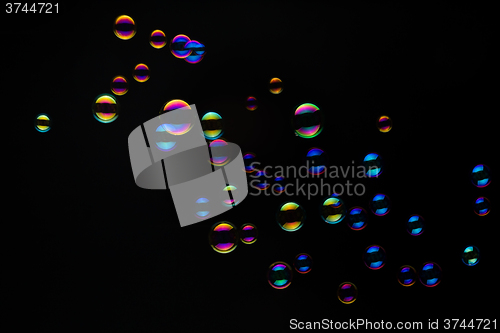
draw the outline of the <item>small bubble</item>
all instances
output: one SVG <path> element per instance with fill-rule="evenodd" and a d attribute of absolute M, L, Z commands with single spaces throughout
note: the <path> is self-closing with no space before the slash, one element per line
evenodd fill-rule
<path fill-rule="evenodd" d="M 411 286 L 416 282 L 417 276 L 416 270 L 411 266 L 407 265 L 403 265 L 405 266 L 400 267 L 397 277 L 399 283 L 403 286 L 407 287 Z"/>
<path fill-rule="evenodd" d="M 474 212 L 479 216 L 483 216 L 487 215 L 490 211 L 490 206 L 491 208 L 490 201 L 485 197 L 480 197 L 476 199 L 474 203 Z"/>
<path fill-rule="evenodd" d="M 230 208 L 235 206 L 239 204 L 239 203 L 240 202 L 230 198 L 228 199 L 223 200 L 222 204 L 226 207 Z M 224 185 L 223 190 L 224 192 L 228 192 L 228 196 L 230 192 L 233 197 L 234 197 L 234 193 L 237 191 L 237 187 L 231 184 L 229 184 L 225 186 Z"/>
<path fill-rule="evenodd" d="M 252 173 L 256 170 L 255 166 L 257 163 L 256 159 L 256 155 L 254 153 L 248 152 L 250 153 L 245 153 L 243 157 L 245 167 L 245 171 L 250 174 L 251 173 Z"/>
<path fill-rule="evenodd" d="M 110 123 L 116 120 L 119 114 L 119 106 L 118 102 L 115 97 L 109 94 L 102 94 L 97 96 L 92 105 L 92 112 L 95 119 L 102 123 Z"/>
<path fill-rule="evenodd" d="M 298 106 L 294 113 L 292 120 L 294 130 L 297 135 L 303 138 L 313 138 L 320 134 L 323 128 L 323 118 L 321 110 L 315 105 L 311 103 L 305 103 L 299 106 Z"/>
<path fill-rule="evenodd" d="M 391 202 L 388 196 L 379 193 L 374 196 L 370 202 L 370 207 L 374 215 L 381 216 L 387 215 L 391 208 Z"/>
<path fill-rule="evenodd" d="M 377 126 L 380 132 L 385 133 L 389 132 L 392 128 L 392 121 L 388 116 L 382 115 L 384 116 L 380 116 L 377 122 Z"/>
<path fill-rule="evenodd" d="M 290 232 L 299 230 L 303 225 L 306 217 L 304 209 L 298 204 L 294 202 L 288 202 L 281 205 L 277 212 L 276 217 L 278 223 L 281 228 L 286 231 L 290 231 Z"/>
<path fill-rule="evenodd" d="M 205 46 L 197 41 L 195 40 L 191 40 L 186 43 L 183 49 L 191 52 L 188 56 L 184 58 L 186 62 L 193 64 L 199 63 L 202 60 L 206 53 L 205 52 Z"/>
<path fill-rule="evenodd" d="M 113 28 L 114 34 L 119 38 L 123 40 L 128 40 L 132 38 L 136 33 L 136 28 L 134 20 L 130 17 L 126 15 L 121 15 L 115 20 Z"/>
<path fill-rule="evenodd" d="M 283 85 L 282 81 L 278 78 L 272 78 L 270 81 L 269 85 L 269 89 L 272 94 L 280 94 L 283 90 Z"/>
<path fill-rule="evenodd" d="M 275 177 L 274 182 L 274 183 L 272 186 L 273 191 L 277 194 L 281 194 L 282 193 L 285 191 L 285 178 L 281 176 Z"/>
<path fill-rule="evenodd" d="M 371 178 L 378 177 L 382 172 L 382 160 L 380 156 L 376 153 L 368 153 L 363 160 L 363 166 L 366 171 L 366 173 L 367 177 Z"/>
<path fill-rule="evenodd" d="M 185 35 L 181 34 L 176 36 L 171 40 L 170 44 L 170 48 L 171 52 L 176 58 L 180 58 L 182 59 L 187 57 L 191 54 L 192 50 L 187 50 L 184 48 L 187 42 L 191 41 L 189 37 Z"/>
<path fill-rule="evenodd" d="M 313 147 L 307 152 L 306 159 L 306 166 L 307 164 L 309 174 L 316 176 L 323 174 L 326 170 L 327 159 L 326 154 L 323 150 L 319 148 Z"/>
<path fill-rule="evenodd" d="M 365 264 L 368 268 L 373 270 L 377 270 L 381 268 L 385 265 L 386 259 L 386 254 L 385 250 L 381 247 L 377 245 L 373 245 L 368 247 L 367 247 L 363 255 L 363 260 Z"/>
<path fill-rule="evenodd" d="M 257 109 L 258 105 L 257 100 L 255 97 L 251 96 L 249 96 L 246 101 L 246 107 L 249 111 L 253 111 Z"/>
<path fill-rule="evenodd" d="M 336 195 L 332 195 L 325 199 L 320 207 L 320 213 L 322 220 L 330 224 L 336 224 L 340 222 L 345 218 L 346 214 L 346 208 L 344 203 L 342 199 Z"/>
<path fill-rule="evenodd" d="M 353 207 L 349 210 L 348 214 L 348 218 L 349 216 L 347 223 L 349 227 L 353 230 L 361 230 L 365 228 L 367 224 L 368 216 L 367 212 L 361 207 Z"/>
<path fill-rule="evenodd" d="M 253 174 L 252 177 L 253 178 L 257 180 L 256 185 L 258 189 L 263 191 L 268 189 L 271 185 L 269 182 L 270 177 L 265 170 L 263 170 L 255 169 Z"/>
<path fill-rule="evenodd" d="M 273 288 L 278 289 L 285 289 L 291 284 L 292 280 L 292 269 L 288 264 L 284 262 L 279 261 L 270 265 L 267 275 L 267 279 L 269 283 Z"/>
<path fill-rule="evenodd" d="M 467 246 L 466 246 L 462 253 L 462 261 L 465 265 L 470 266 L 474 266 L 479 262 L 480 256 L 479 250 L 476 246 L 471 245 Z"/>
<path fill-rule="evenodd" d="M 409 219 L 407 223 L 407 231 L 410 235 L 415 236 L 421 235 L 424 231 L 424 219 L 419 215 L 412 215 Z"/>
<path fill-rule="evenodd" d="M 491 181 L 490 170 L 486 165 L 480 164 L 474 167 L 472 171 L 471 180 L 474 185 L 479 188 L 481 188 L 485 187 L 490 184 Z"/>
<path fill-rule="evenodd" d="M 425 286 L 428 287 L 433 287 L 437 285 L 441 282 L 442 271 L 440 267 L 436 263 L 432 262 L 426 262 L 428 263 L 424 263 L 419 275 L 420 282 Z"/>
<path fill-rule="evenodd" d="M 150 44 L 153 48 L 158 49 L 159 49 L 163 48 L 166 44 L 166 37 L 163 31 L 159 30 L 155 30 L 151 33 L 150 38 Z"/>
<path fill-rule="evenodd" d="M 37 115 L 35 119 L 34 124 L 36 130 L 42 133 L 46 132 L 50 130 L 52 126 L 52 122 L 50 118 L 47 114 L 43 113 Z"/>
<path fill-rule="evenodd" d="M 310 272 L 312 268 L 312 259 L 310 255 L 305 253 L 301 253 L 296 256 L 293 264 L 295 269 L 298 273 L 303 274 Z"/>
<path fill-rule="evenodd" d="M 237 246 L 238 238 L 238 234 L 237 230 L 233 224 L 224 220 L 223 222 L 219 222 L 213 225 L 209 233 L 209 244 L 216 252 L 224 254 L 232 252 Z"/>
<path fill-rule="evenodd" d="M 170 151 L 171 151 L 175 148 L 177 143 L 176 141 L 172 141 L 173 138 L 167 130 L 167 127 L 163 125 L 169 125 L 167 124 L 163 124 L 159 126 L 158 126 L 155 133 L 155 138 L 156 142 L 155 143 L 158 149 L 165 152 Z"/>
<path fill-rule="evenodd" d="M 210 203 L 208 199 L 206 198 L 198 198 L 196 202 L 196 217 L 200 219 L 206 219 L 210 217 Z"/>
<path fill-rule="evenodd" d="M 128 92 L 128 83 L 124 76 L 115 76 L 112 80 L 111 85 L 111 89 L 112 93 L 118 96 L 124 95 L 124 94 Z"/>
<path fill-rule="evenodd" d="M 226 141 L 222 139 L 217 139 L 210 142 L 209 147 L 211 151 L 212 155 L 212 157 L 210 157 L 210 161 L 212 165 L 220 167 L 226 165 L 230 160 L 229 156 L 227 156 L 227 147 L 228 145 Z"/>
<path fill-rule="evenodd" d="M 245 223 L 247 224 L 242 225 L 240 229 L 240 238 L 243 244 L 252 244 L 256 242 L 258 234 L 256 226 L 250 223 Z"/>
<path fill-rule="evenodd" d="M 201 124 L 204 136 L 208 140 L 213 140 L 217 139 L 221 137 L 223 133 L 223 128 L 222 117 L 216 112 L 210 111 L 205 114 L 201 119 Z"/>
<path fill-rule="evenodd" d="M 139 64 L 135 66 L 133 74 L 134 79 L 139 82 L 146 82 L 150 77 L 150 71 L 147 65 L 143 64 Z"/>
<path fill-rule="evenodd" d="M 346 304 L 350 304 L 354 302 L 357 298 L 358 294 L 357 288 L 353 283 L 349 282 L 344 282 L 339 285 L 337 292 L 338 299 L 343 303 Z"/>

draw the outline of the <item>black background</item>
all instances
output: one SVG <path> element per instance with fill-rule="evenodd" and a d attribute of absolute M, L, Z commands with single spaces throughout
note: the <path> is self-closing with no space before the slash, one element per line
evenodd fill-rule
<path fill-rule="evenodd" d="M 496 244 L 489 236 L 498 234 L 496 181 L 481 190 L 471 185 L 470 172 L 477 163 L 489 165 L 493 173 L 498 169 L 496 123 L 498 75 L 492 53 L 491 8 L 468 5 L 396 5 L 378 1 L 330 5 L 315 1 L 254 3 L 228 2 L 145 2 L 133 4 L 78 3 L 69 7 L 59 4 L 59 14 L 2 14 L 4 104 L 13 140 L 7 147 L 13 159 L 13 177 L 20 192 L 11 206 L 17 213 L 6 223 L 8 274 L 13 276 L 15 300 L 11 307 L 25 315 L 20 324 L 32 324 L 37 332 L 82 328 L 110 332 L 196 332 L 215 328 L 224 331 L 288 330 L 290 318 L 311 322 L 325 318 L 337 321 L 362 318 L 378 321 L 426 321 L 438 318 L 494 318 L 492 301 L 498 297 Z M 390 197 L 394 207 L 386 217 L 371 216 L 364 231 L 351 231 L 344 222 L 331 226 L 319 219 L 318 208 L 323 198 L 248 196 L 238 207 L 211 220 L 180 229 L 169 191 L 144 190 L 135 185 L 128 156 L 127 137 L 134 128 L 157 115 L 164 102 L 178 98 L 196 106 L 200 115 L 215 109 L 225 120 L 224 138 L 239 145 L 243 152 L 255 152 L 262 165 L 301 165 L 308 149 L 316 145 L 327 152 L 330 165 L 347 166 L 374 150 L 384 159 L 384 171 L 379 179 L 359 180 L 367 186 L 364 196 L 344 196 L 345 205 L 367 207 L 370 196 L 381 191 Z M 259 240 L 253 245 L 240 244 L 232 253 L 221 255 L 211 249 L 206 238 L 211 226 L 222 219 L 239 226 L 251 222 L 259 228 Z M 207 45 L 206 57 L 194 66 L 174 57 L 167 47 L 158 50 L 149 46 L 149 34 L 156 29 L 164 31 L 168 39 L 182 33 Z M 122 114 L 111 124 L 98 123 L 91 114 L 91 104 L 97 95 L 110 92 L 110 79 L 123 74 L 130 82 L 129 93 L 118 97 Z M 290 287 L 276 291 L 265 281 L 268 266 L 279 259 L 290 264 L 300 251 L 311 254 L 315 267 L 306 275 L 295 274 Z M 325 115 L 324 131 L 314 139 L 295 137 L 289 121 L 297 105 L 308 102 L 318 105 Z M 396 281 L 397 268 L 407 263 L 419 270 L 425 261 L 436 261 L 443 269 L 443 282 L 431 289 L 418 283 L 406 289 Z M 279 203 L 291 199 L 303 205 L 309 218 L 298 232 L 281 231 L 274 218 Z M 376 272 L 366 268 L 361 259 L 363 250 L 374 243 L 387 250 L 387 264 Z M 136 21 L 137 34 L 126 42 L 112 34 L 113 19 L 125 13 Z M 347 306 L 336 298 L 337 286 L 346 280 L 357 284 L 359 299 Z M 428 225 L 422 236 L 412 237 L 404 231 L 404 222 L 413 213 L 424 216 Z M 461 262 L 460 253 L 467 244 L 477 245 L 482 256 L 478 266 L 467 267 Z M 485 218 L 474 215 L 471 204 L 480 195 L 490 198 L 493 210 Z M 33 126 L 34 117 L 41 112 L 50 114 L 54 127 L 47 133 L 38 133 Z M 149 65 L 152 77 L 144 84 L 133 81 L 132 70 L 138 62 Z M 382 113 L 391 116 L 395 127 L 388 133 L 380 133 L 374 124 Z M 277 76 L 284 82 L 284 92 L 275 96 L 268 91 L 268 81 Z M 257 111 L 247 111 L 244 101 L 251 94 L 260 102 Z"/>

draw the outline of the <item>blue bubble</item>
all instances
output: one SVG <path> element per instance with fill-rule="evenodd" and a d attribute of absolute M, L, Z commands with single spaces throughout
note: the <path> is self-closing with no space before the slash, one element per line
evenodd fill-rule
<path fill-rule="evenodd" d="M 348 226 L 353 230 L 361 230 L 365 228 L 367 224 L 368 215 L 367 213 L 363 208 L 359 207 L 353 207 L 349 210 L 348 215 L 349 219 L 348 220 Z"/>

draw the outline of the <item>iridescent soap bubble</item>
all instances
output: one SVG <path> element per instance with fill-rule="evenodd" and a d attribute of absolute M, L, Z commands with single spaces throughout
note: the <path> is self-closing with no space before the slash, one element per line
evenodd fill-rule
<path fill-rule="evenodd" d="M 256 170 L 255 166 L 257 163 L 256 159 L 256 155 L 253 153 L 245 153 L 243 157 L 245 168 L 245 172 L 249 173 L 249 174 L 254 172 Z"/>
<path fill-rule="evenodd" d="M 370 204 L 371 211 L 376 215 L 379 216 L 383 216 L 387 214 L 390 211 L 391 207 L 391 202 L 388 196 L 387 195 L 378 193 L 371 199 Z"/>
<path fill-rule="evenodd" d="M 42 133 L 46 132 L 50 130 L 52 125 L 52 122 L 50 118 L 47 114 L 43 113 L 36 115 L 34 122 L 34 125 L 36 130 Z"/>
<path fill-rule="evenodd" d="M 399 283 L 403 286 L 407 287 L 411 286 L 416 282 L 417 278 L 417 273 L 415 269 L 411 266 L 407 265 L 405 265 L 401 267 L 400 266 L 397 277 Z"/>
<path fill-rule="evenodd" d="M 227 185 L 223 187 L 223 191 L 228 193 L 229 198 L 222 201 L 222 204 L 226 207 L 230 208 L 235 206 L 239 204 L 239 201 L 234 200 L 232 195 L 237 191 L 237 187 L 231 184 L 227 184 Z"/>
<path fill-rule="evenodd" d="M 346 304 L 350 304 L 354 302 L 357 298 L 358 294 L 357 288 L 353 283 L 349 282 L 344 282 L 339 285 L 337 292 L 338 299 L 343 303 Z"/>
<path fill-rule="evenodd" d="M 199 63 L 203 58 L 205 55 L 205 46 L 197 41 L 196 40 L 192 40 L 187 42 L 184 46 L 184 50 L 191 51 L 191 54 L 184 58 L 186 62 L 193 64 Z"/>
<path fill-rule="evenodd" d="M 466 246 L 461 255 L 462 261 L 465 265 L 470 266 L 474 266 L 479 262 L 480 256 L 479 250 L 476 246 L 472 245 L 467 245 L 469 246 Z"/>
<path fill-rule="evenodd" d="M 255 97 L 251 96 L 249 96 L 246 100 L 246 108 L 251 111 L 252 111 L 256 110 L 258 106 L 257 99 Z"/>
<path fill-rule="evenodd" d="M 252 244 L 256 242 L 258 234 L 256 226 L 250 223 L 245 223 L 247 224 L 242 225 L 240 229 L 240 238 L 243 244 Z"/>
<path fill-rule="evenodd" d="M 332 195 L 325 199 L 320 207 L 320 215 L 323 220 L 324 221 L 330 224 L 335 224 L 341 222 L 345 218 L 346 214 L 346 208 L 344 203 L 342 199 L 336 195 Z"/>
<path fill-rule="evenodd" d="M 119 110 L 120 108 L 118 102 L 115 97 L 109 94 L 102 94 L 97 96 L 93 103 L 92 108 L 92 112 L 95 119 L 102 123 L 110 123 L 116 120 L 119 114 Z"/>
<path fill-rule="evenodd" d="M 380 132 L 385 133 L 389 132 L 392 128 L 392 121 L 388 116 L 382 115 L 384 116 L 380 116 L 377 122 L 377 126 Z"/>
<path fill-rule="evenodd" d="M 296 108 L 292 121 L 294 130 L 297 135 L 303 138 L 313 138 L 320 134 L 323 128 L 323 119 L 321 111 L 317 106 L 311 103 L 305 103 Z"/>
<path fill-rule="evenodd" d="M 487 215 L 490 211 L 490 206 L 491 208 L 490 201 L 485 197 L 480 197 L 476 199 L 474 203 L 474 212 L 479 216 L 483 216 Z"/>
<path fill-rule="evenodd" d="M 442 272 L 441 268 L 436 263 L 432 262 L 425 262 L 419 274 L 419 277 L 420 281 L 424 286 L 429 287 L 433 287 L 437 285 L 441 282 Z"/>
<path fill-rule="evenodd" d="M 223 128 L 222 117 L 218 113 L 210 111 L 205 114 L 201 119 L 201 124 L 204 136 L 208 140 L 213 140 L 217 139 L 221 137 L 223 133 Z"/>
<path fill-rule="evenodd" d="M 406 225 L 407 230 L 410 235 L 415 236 L 421 235 L 423 233 L 425 224 L 423 219 L 422 216 L 418 215 L 412 215 L 409 219 Z"/>
<path fill-rule="evenodd" d="M 210 209 L 209 200 L 206 198 L 201 198 L 197 199 L 196 204 L 196 217 L 200 219 L 206 219 L 210 217 Z"/>
<path fill-rule="evenodd" d="M 296 231 L 300 229 L 303 225 L 306 217 L 304 209 L 298 204 L 294 202 L 288 202 L 281 205 L 278 210 L 276 216 L 277 221 L 279 225 L 283 230 L 293 232 L 291 231 Z"/>
<path fill-rule="evenodd" d="M 230 160 L 229 156 L 227 154 L 227 148 L 226 148 L 228 145 L 226 141 L 221 139 L 217 139 L 210 142 L 209 146 L 211 151 L 212 156 L 210 158 L 210 162 L 215 166 L 223 166 L 227 164 Z"/>
<path fill-rule="evenodd" d="M 363 260 L 365 264 L 368 268 L 373 270 L 377 270 L 381 268 L 385 265 L 386 259 L 386 254 L 385 250 L 381 247 L 377 245 L 373 245 L 368 247 L 367 247 L 363 255 Z"/>
<path fill-rule="evenodd" d="M 134 20 L 130 17 L 126 15 L 121 15 L 115 20 L 113 28 L 114 34 L 119 38 L 123 40 L 128 40 L 132 38 L 136 33 L 136 28 Z"/>
<path fill-rule="evenodd" d="M 382 160 L 380 156 L 376 153 L 368 153 L 363 160 L 363 166 L 365 170 L 367 177 L 371 178 L 378 177 L 382 172 Z"/>
<path fill-rule="evenodd" d="M 238 233 L 236 227 L 232 223 L 225 221 L 219 222 L 213 225 L 209 233 L 209 244 L 216 252 L 225 254 L 231 252 L 236 248 L 238 240 Z"/>
<path fill-rule="evenodd" d="M 481 188 L 485 187 L 490 184 L 491 180 L 490 170 L 486 165 L 480 164 L 474 167 L 472 171 L 471 179 L 473 184 L 477 187 Z"/>
<path fill-rule="evenodd" d="M 292 269 L 288 264 L 284 262 L 279 261 L 270 265 L 267 274 L 267 279 L 269 283 L 273 288 L 278 289 L 282 289 L 286 288 L 291 284 L 292 280 Z"/>
<path fill-rule="evenodd" d="M 306 166 L 307 164 L 309 174 L 313 175 L 320 175 L 324 173 L 326 169 L 327 160 L 326 153 L 322 149 L 313 147 L 307 152 L 306 159 Z"/>
<path fill-rule="evenodd" d="M 117 76 L 112 79 L 111 86 L 111 90 L 114 94 L 119 96 L 123 95 L 128 92 L 128 83 L 124 76 Z"/>
<path fill-rule="evenodd" d="M 280 194 L 284 192 L 285 190 L 285 178 L 282 176 L 278 176 L 274 178 L 274 183 L 272 186 L 273 191 L 277 194 Z"/>
<path fill-rule="evenodd" d="M 146 82 L 150 77 L 150 71 L 147 65 L 143 64 L 139 64 L 135 66 L 133 74 L 134 79 L 139 82 Z"/>
<path fill-rule="evenodd" d="M 171 52 L 176 58 L 180 58 L 182 59 L 187 57 L 191 54 L 192 50 L 186 50 L 184 47 L 186 43 L 190 41 L 190 38 L 185 35 L 181 34 L 176 36 L 171 40 L 170 47 Z"/>
<path fill-rule="evenodd" d="M 162 114 L 166 112 L 182 108 L 186 108 L 191 109 L 188 103 L 182 100 L 178 99 L 173 99 L 175 100 L 170 100 L 169 102 L 165 103 L 160 111 L 160 114 Z"/>
<path fill-rule="evenodd" d="M 155 141 L 156 147 L 162 151 L 167 152 L 167 151 L 171 151 L 175 148 L 177 143 L 176 141 L 172 141 L 170 136 L 166 135 L 167 131 L 165 126 L 163 126 L 167 124 L 163 124 L 159 126 L 158 126 L 156 130 L 155 137 L 156 135 Z"/>
<path fill-rule="evenodd" d="M 270 80 L 269 87 L 270 92 L 274 94 L 278 94 L 282 92 L 283 90 L 283 85 L 282 81 L 278 78 L 273 78 Z"/>
<path fill-rule="evenodd" d="M 368 216 L 367 212 L 361 207 L 353 207 L 349 209 L 348 216 L 347 225 L 353 230 L 361 230 L 365 228 L 367 224 Z"/>
<path fill-rule="evenodd" d="M 295 269 L 298 273 L 304 274 L 310 272 L 312 268 L 312 263 L 313 265 L 312 259 L 310 255 L 305 253 L 301 253 L 296 256 L 293 264 Z"/>
<path fill-rule="evenodd" d="M 252 184 L 253 184 L 260 190 L 267 190 L 271 185 L 269 181 L 271 179 L 267 172 L 264 170 L 255 169 L 254 173 L 251 178 L 255 178 L 256 181 L 253 181 Z"/>
<path fill-rule="evenodd" d="M 163 31 L 159 30 L 155 30 L 151 33 L 150 38 L 150 44 L 153 48 L 158 49 L 163 48 L 166 44 L 166 37 Z"/>

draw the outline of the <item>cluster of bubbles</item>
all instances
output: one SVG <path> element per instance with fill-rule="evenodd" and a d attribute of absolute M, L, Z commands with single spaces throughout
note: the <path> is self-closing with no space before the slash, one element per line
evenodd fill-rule
<path fill-rule="evenodd" d="M 283 90 L 283 83 L 281 79 L 274 77 L 276 78 L 272 78 L 269 82 L 269 90 L 271 93 L 276 95 L 281 93 Z M 246 109 L 250 111 L 254 111 L 258 108 L 258 103 L 256 97 L 252 96 L 248 96 L 246 100 Z"/>
<path fill-rule="evenodd" d="M 209 238 L 209 244 L 213 250 L 222 254 L 226 254 L 235 250 L 240 240 L 244 244 L 254 244 L 257 240 L 258 234 L 257 227 L 250 223 L 243 224 L 239 229 L 232 223 L 226 221 L 222 221 L 213 225 L 210 230 L 208 238 Z"/>
<path fill-rule="evenodd" d="M 474 186 L 479 188 L 483 188 L 487 186 L 491 183 L 491 173 L 489 167 L 483 164 L 478 164 L 473 168 L 471 176 L 471 180 Z M 475 213 L 479 216 L 486 216 L 490 212 L 491 206 L 489 199 L 480 195 L 475 201 L 473 205 L 473 209 Z"/>
<path fill-rule="evenodd" d="M 176 58 L 183 59 L 187 62 L 193 64 L 199 63 L 202 60 L 206 53 L 205 50 L 205 46 L 201 43 L 195 40 L 191 40 L 188 36 L 183 34 L 179 34 L 172 39 L 170 43 L 170 51 Z"/>
<path fill-rule="evenodd" d="M 273 288 L 278 289 L 283 289 L 287 288 L 291 284 L 293 277 L 293 271 L 291 267 L 288 263 L 282 261 L 278 261 L 271 264 L 268 269 L 267 274 L 267 281 Z M 309 254 L 305 253 L 300 253 L 294 257 L 293 266 L 296 272 L 300 274 L 304 274 L 308 273 L 312 270 L 313 264 L 312 258 Z"/>
<path fill-rule="evenodd" d="M 209 234 L 209 244 L 216 252 L 225 254 L 234 251 L 240 241 L 244 244 L 252 244 L 256 242 L 258 234 L 256 226 L 250 223 L 243 224 L 238 230 L 231 222 L 223 221 L 212 225 Z M 366 227 L 368 220 L 368 214 L 364 208 L 357 206 L 347 209 L 342 199 L 336 193 L 322 200 L 319 210 L 322 220 L 329 224 L 337 224 L 346 219 L 349 229 L 359 231 Z M 111 82 L 111 94 L 102 94 L 96 97 L 92 105 L 92 113 L 96 120 L 102 123 L 109 123 L 116 120 L 120 112 L 120 106 L 115 96 L 121 96 L 127 93 L 129 86 L 126 78 L 120 75 L 113 78 Z M 322 132 L 324 123 L 322 111 L 316 104 L 304 103 L 297 106 L 291 122 L 297 136 L 307 139 L 316 137 Z M 434 262 L 425 262 L 418 273 L 411 265 L 400 266 L 397 275 L 397 281 L 403 286 L 408 287 L 414 285 L 417 279 L 426 287 L 438 286 L 442 278 L 442 268 Z M 297 202 L 290 201 L 280 204 L 276 213 L 276 220 L 281 229 L 291 233 L 302 228 L 306 219 L 305 209 Z M 205 46 L 185 35 L 177 35 L 171 40 L 170 51 L 176 57 L 193 64 L 200 62 L 205 54 Z M 222 117 L 216 111 L 208 111 L 201 119 L 203 134 L 210 142 L 209 146 L 214 152 L 228 144 L 221 137 L 223 133 Z M 286 262 L 279 261 L 270 265 L 267 274 L 268 283 L 275 289 L 285 289 L 292 283 L 293 269 Z M 385 266 L 387 258 L 386 251 L 381 246 L 373 244 L 363 251 L 363 262 L 370 270 L 378 270 Z M 135 21 L 130 16 L 122 15 L 115 20 L 113 30 L 116 36 L 123 40 L 128 40 L 136 35 Z M 326 153 L 320 148 L 312 147 L 306 154 L 307 161 L 313 165 L 307 171 L 313 175 L 319 175 L 325 172 L 327 161 Z M 266 171 L 253 168 L 257 156 L 253 153 L 247 153 L 243 156 L 246 173 L 255 173 L 260 180 L 258 186 L 262 191 L 270 187 Z M 388 196 L 377 192 L 368 203 L 372 213 L 377 216 L 387 215 L 391 209 L 391 202 Z M 379 154 L 373 152 L 366 155 L 362 162 L 369 178 L 378 177 L 382 172 L 382 160 Z M 479 164 L 472 169 L 471 182 L 478 188 L 484 188 L 491 183 L 490 169 L 486 165 Z M 352 282 L 344 282 L 339 285 L 337 292 L 338 299 L 345 304 L 353 303 L 357 299 L 358 289 Z M 156 129 L 158 133 L 167 133 L 171 135 L 182 135 L 190 131 L 192 123 L 163 124 Z M 296 272 L 304 275 L 312 270 L 312 257 L 306 253 L 300 253 L 294 258 L 293 265 Z M 423 234 L 425 224 L 423 217 L 415 214 L 410 216 L 406 223 L 407 232 L 414 237 Z M 468 245 L 463 250 L 461 256 L 462 262 L 468 266 L 476 266 L 480 258 L 479 249 L 473 245 Z M 36 116 L 34 125 L 38 132 L 46 132 L 51 129 L 52 121 L 47 114 L 41 113 Z M 142 62 L 134 67 L 133 78 L 138 82 L 146 82 L 150 77 L 149 67 Z M 163 30 L 154 30 L 150 36 L 150 45 L 156 49 L 164 48 L 167 40 Z M 474 203 L 474 212 L 479 216 L 486 216 L 490 211 L 490 201 L 484 197 L 478 197 Z M 183 100 L 171 100 L 163 105 L 160 115 L 168 111 L 186 107 L 190 105 Z M 381 133 L 388 133 L 392 128 L 392 120 L 386 115 L 378 117 L 377 127 Z M 269 91 L 273 94 L 280 94 L 283 90 L 283 82 L 278 78 L 272 78 L 269 83 Z M 196 201 L 200 208 L 196 213 L 197 217 L 203 219 L 211 213 L 203 207 L 209 202 L 207 198 L 200 198 Z M 167 151 L 175 149 L 176 141 L 159 141 L 155 143 L 160 150 Z M 228 162 L 227 156 L 220 156 L 215 152 L 211 158 L 212 165 L 221 166 Z M 249 96 L 246 101 L 246 108 L 252 112 L 258 108 L 257 98 Z M 285 177 L 275 177 L 275 183 L 284 185 Z M 237 204 L 232 199 L 224 202 L 228 207 Z M 223 190 L 236 191 L 235 186 L 227 185 Z M 278 186 L 273 190 L 280 193 L 284 191 L 284 186 Z"/>

